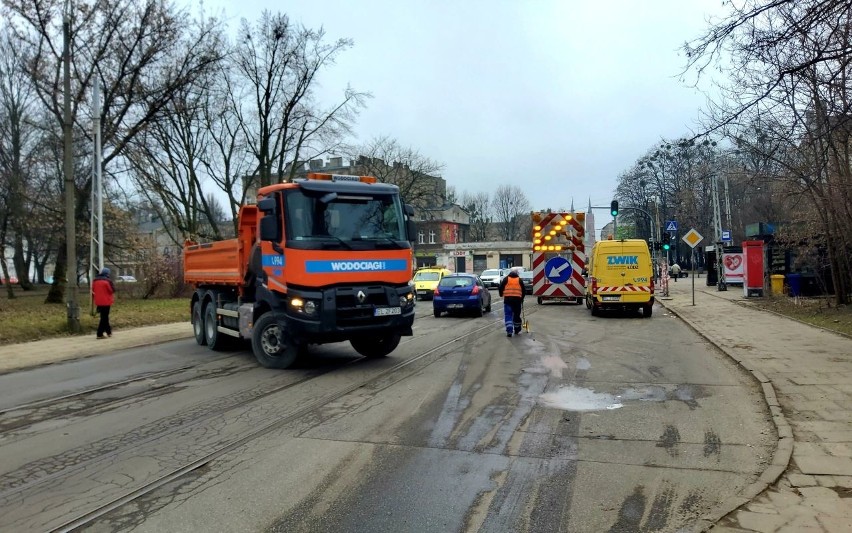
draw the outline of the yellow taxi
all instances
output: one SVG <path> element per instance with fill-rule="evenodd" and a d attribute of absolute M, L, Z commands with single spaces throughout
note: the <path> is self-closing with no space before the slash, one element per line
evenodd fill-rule
<path fill-rule="evenodd" d="M 423 268 L 416 271 L 413 278 L 416 299 L 420 300 L 433 298 L 434 291 L 443 277 L 451 273 L 448 269 L 440 267 L 429 267 Z"/>

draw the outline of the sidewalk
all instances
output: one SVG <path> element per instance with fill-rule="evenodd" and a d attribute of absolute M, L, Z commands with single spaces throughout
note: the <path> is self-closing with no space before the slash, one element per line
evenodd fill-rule
<path fill-rule="evenodd" d="M 694 307 L 691 277 L 669 283 L 669 300 L 657 294 L 659 302 L 754 375 L 761 384 L 778 431 L 779 442 L 771 465 L 745 493 L 737 495 L 713 516 L 707 516 L 703 526 L 715 532 L 757 531 L 762 532 L 808 531 L 852 532 L 852 412 L 849 408 L 852 397 L 852 339 L 751 307 L 756 298 L 744 298 L 742 286 L 729 286 L 728 291 L 718 292 L 715 286 L 706 287 L 706 278 L 695 278 Z"/>
<path fill-rule="evenodd" d="M 192 328 L 189 322 L 175 323 L 142 327 L 123 330 L 116 330 L 111 338 L 98 340 L 94 335 L 69 336 L 18 344 L 0 345 L 0 374 L 16 370 L 109 353 L 114 351 L 192 337 Z"/>

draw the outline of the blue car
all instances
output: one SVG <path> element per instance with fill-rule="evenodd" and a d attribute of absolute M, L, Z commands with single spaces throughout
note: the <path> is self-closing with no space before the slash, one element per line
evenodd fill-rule
<path fill-rule="evenodd" d="M 443 312 L 472 312 L 477 316 L 481 316 L 485 313 L 491 311 L 491 295 L 489 291 L 483 284 L 479 277 L 472 274 L 452 274 L 443 276 L 433 294 L 433 311 L 435 318 L 440 317 Z"/>

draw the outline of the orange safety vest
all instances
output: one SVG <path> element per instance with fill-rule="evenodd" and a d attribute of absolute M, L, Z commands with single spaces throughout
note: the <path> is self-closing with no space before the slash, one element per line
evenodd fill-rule
<path fill-rule="evenodd" d="M 504 298 L 509 297 L 514 297 L 521 298 L 523 295 L 521 287 L 520 279 L 517 277 L 509 276 L 507 280 L 506 284 L 504 288 L 503 293 Z"/>

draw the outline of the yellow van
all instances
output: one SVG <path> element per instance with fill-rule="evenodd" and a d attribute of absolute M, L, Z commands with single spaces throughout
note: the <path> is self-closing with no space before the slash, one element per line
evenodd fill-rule
<path fill-rule="evenodd" d="M 643 317 L 651 317 L 654 303 L 653 264 L 647 243 L 640 239 L 623 239 L 621 240 L 603 240 L 595 243 L 590 256 L 585 274 L 587 279 L 585 297 L 587 307 L 593 316 L 598 316 L 602 309 L 642 309 Z"/>
<path fill-rule="evenodd" d="M 416 299 L 432 299 L 434 291 L 441 279 L 446 275 L 451 273 L 448 269 L 439 267 L 431 267 L 427 268 L 422 268 L 416 271 L 413 278 Z"/>

